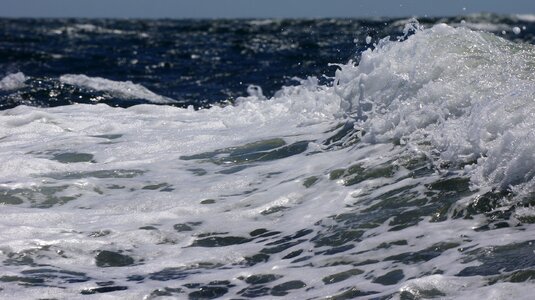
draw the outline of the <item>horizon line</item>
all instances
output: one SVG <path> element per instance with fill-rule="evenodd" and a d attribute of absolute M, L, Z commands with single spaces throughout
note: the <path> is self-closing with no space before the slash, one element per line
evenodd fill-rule
<path fill-rule="evenodd" d="M 410 15 L 388 16 L 332 16 L 310 17 L 247 17 L 243 16 L 231 17 L 149 17 L 142 17 L 138 16 L 126 17 L 119 16 L 115 17 L 109 17 L 97 16 L 93 17 L 83 16 L 8 16 L 0 15 L 0 19 L 25 19 L 48 20 L 73 19 L 106 20 L 182 20 L 186 21 L 203 20 L 317 20 L 340 19 L 380 20 L 389 19 L 399 19 L 412 18 L 423 19 L 427 18 L 432 19 L 441 18 L 464 17 L 474 17 L 483 15 L 496 16 L 515 16 L 530 15 L 535 16 L 535 14 L 507 13 L 486 12 L 482 11 L 482 12 L 453 15 Z"/>

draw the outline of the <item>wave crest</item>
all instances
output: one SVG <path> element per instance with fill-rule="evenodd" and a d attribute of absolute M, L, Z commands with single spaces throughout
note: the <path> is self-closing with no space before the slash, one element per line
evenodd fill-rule
<path fill-rule="evenodd" d="M 532 45 L 514 44 L 489 33 L 477 32 L 462 28 L 453 28 L 444 24 L 439 24 L 429 29 L 419 31 L 402 42 L 383 41 L 373 50 L 364 51 L 359 65 L 351 63 L 341 67 L 336 76 L 337 84 L 334 88 L 357 120 L 356 127 L 364 132 L 363 141 L 370 143 L 379 143 L 395 141 L 428 151 L 438 151 L 441 159 L 460 164 L 475 163 L 474 168 L 469 168 L 473 183 L 479 185 L 496 185 L 502 189 L 512 185 L 533 181 L 535 174 L 535 155 L 531 154 L 534 144 L 535 116 L 535 50 Z"/>

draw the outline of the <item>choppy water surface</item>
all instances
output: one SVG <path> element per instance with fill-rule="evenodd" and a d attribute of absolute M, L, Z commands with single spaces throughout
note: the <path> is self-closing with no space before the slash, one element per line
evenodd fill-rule
<path fill-rule="evenodd" d="M 408 20 L 254 20 L 232 21 L 0 20 L 0 231 L 0 297 L 20 299 L 51 298 L 220 299 L 424 299 L 531 299 L 529 291 L 535 287 L 535 216 L 534 203 L 535 177 L 535 16 L 507 16 L 477 15 L 460 18 Z"/>

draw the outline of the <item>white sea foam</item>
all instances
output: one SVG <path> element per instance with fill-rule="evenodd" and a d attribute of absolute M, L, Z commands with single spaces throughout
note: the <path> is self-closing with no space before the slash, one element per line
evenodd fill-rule
<path fill-rule="evenodd" d="M 172 103 L 177 101 L 170 98 L 159 95 L 154 93 L 141 85 L 128 81 L 115 81 L 98 77 L 89 77 L 85 75 L 78 75 L 68 74 L 60 76 L 60 81 L 64 83 L 89 88 L 94 90 L 107 92 L 113 95 L 113 96 L 125 99 L 144 99 L 154 103 Z"/>
<path fill-rule="evenodd" d="M 6 76 L 1 80 L 0 81 L 0 90 L 15 90 L 24 87 L 24 83 L 27 79 L 25 75 L 21 72 L 16 73 L 10 74 Z"/>

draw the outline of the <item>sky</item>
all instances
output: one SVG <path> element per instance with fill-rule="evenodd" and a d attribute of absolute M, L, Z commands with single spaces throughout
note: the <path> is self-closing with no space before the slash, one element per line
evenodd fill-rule
<path fill-rule="evenodd" d="M 488 12 L 506 14 L 535 14 L 535 0 L 394 0 L 0 0 L 0 17 L 77 17 L 100 18 L 305 18 L 328 17 L 365 17 L 446 16 L 458 15 L 482 12 Z"/>

